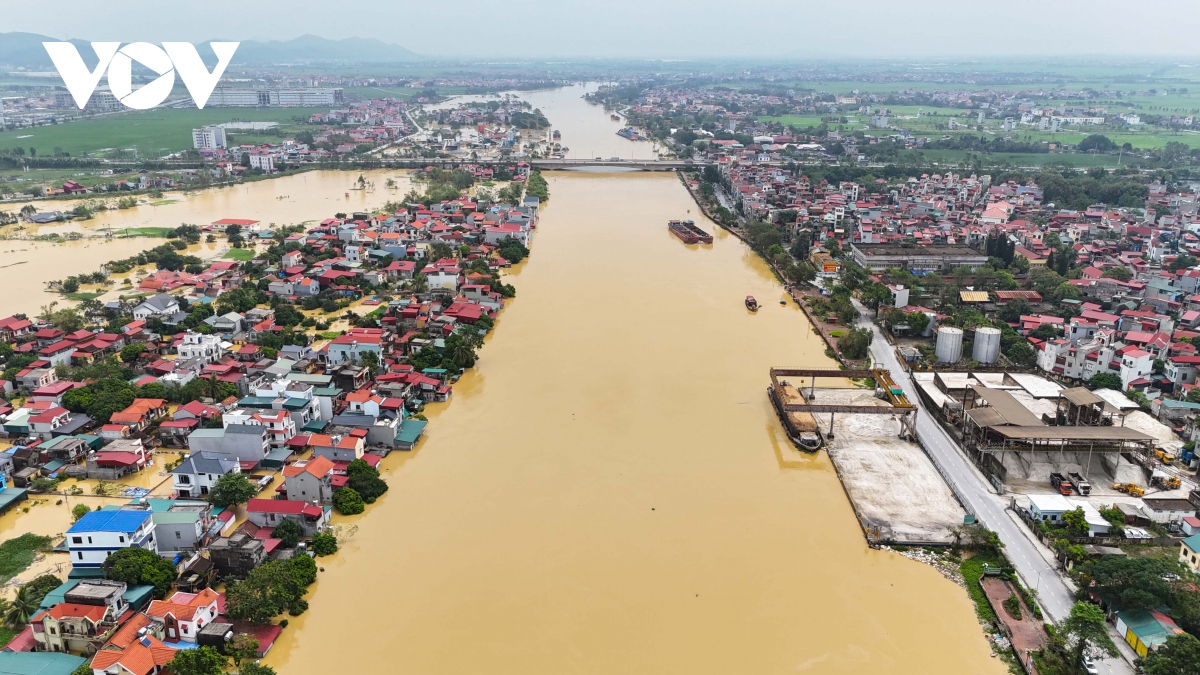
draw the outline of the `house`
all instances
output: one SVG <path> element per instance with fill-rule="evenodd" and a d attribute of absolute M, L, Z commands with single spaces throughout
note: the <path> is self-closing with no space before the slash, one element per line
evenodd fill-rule
<path fill-rule="evenodd" d="M 31 434 L 37 435 L 43 440 L 49 440 L 54 437 L 73 434 L 93 422 L 87 415 L 80 414 L 76 415 L 61 407 L 55 406 L 31 416 L 28 419 Z"/>
<path fill-rule="evenodd" d="M 124 582 L 100 579 L 77 584 L 64 593 L 61 602 L 56 602 L 31 618 L 35 648 L 41 651 L 61 652 L 92 653 L 101 646 L 129 607 L 123 595 L 128 588 Z"/>
<path fill-rule="evenodd" d="M 1116 632 L 1130 645 L 1139 656 L 1146 657 L 1151 649 L 1154 649 L 1166 642 L 1169 637 L 1184 633 L 1173 620 L 1158 611 L 1133 610 L 1118 613 L 1116 620 Z"/>
<path fill-rule="evenodd" d="M 176 348 L 179 360 L 189 360 L 196 359 L 203 365 L 215 363 L 222 357 L 226 350 L 226 346 L 218 335 L 208 335 L 189 331 L 184 334 L 183 340 Z"/>
<path fill-rule="evenodd" d="M 207 588 L 197 593 L 189 593 L 177 592 L 165 600 L 154 600 L 146 610 L 146 614 L 152 621 L 163 624 L 165 635 L 168 641 L 195 643 L 197 636 L 202 628 L 215 620 L 218 614 L 220 594 Z"/>
<path fill-rule="evenodd" d="M 1194 572 L 1200 574 L 1200 534 L 1194 534 L 1180 542 L 1180 546 L 1179 561 Z"/>
<path fill-rule="evenodd" d="M 140 432 L 153 422 L 166 415 L 166 401 L 163 399 L 135 398 L 131 405 L 124 410 L 111 415 L 109 424 L 119 424 L 128 427 L 132 433 Z"/>
<path fill-rule="evenodd" d="M 356 364 L 362 363 L 363 355 L 368 352 L 373 353 L 375 362 L 380 363 L 382 359 L 382 346 L 383 330 L 379 329 L 354 328 L 347 333 L 337 337 L 326 346 L 326 357 L 329 365 L 334 366 L 346 363 Z"/>
<path fill-rule="evenodd" d="M 1181 520 L 1185 517 L 1196 515 L 1196 507 L 1185 499 L 1155 498 L 1147 497 L 1143 499 L 1144 511 L 1151 521 L 1158 523 L 1166 523 Z"/>
<path fill-rule="evenodd" d="M 207 494 L 221 476 L 231 473 L 240 473 L 240 463 L 228 455 L 194 451 L 171 471 L 173 478 L 174 492 L 181 498 L 201 497 Z"/>
<path fill-rule="evenodd" d="M 140 439 L 120 439 L 110 443 L 88 457 L 85 464 L 88 478 L 114 480 L 138 471 L 146 467 L 152 456 L 152 450 L 144 445 Z"/>
<path fill-rule="evenodd" d="M 151 317 L 156 317 L 169 316 L 179 312 L 180 308 L 178 301 L 173 297 L 169 295 L 160 293 L 144 300 L 133 309 L 132 314 L 135 320 L 145 320 Z"/>
<path fill-rule="evenodd" d="M 342 461 L 346 462 L 362 458 L 365 451 L 365 442 L 363 437 L 352 435 L 336 435 L 314 434 L 309 437 L 309 443 L 313 448 L 315 456 L 324 457 L 335 462 Z"/>
<path fill-rule="evenodd" d="M 334 462 L 324 457 L 318 456 L 308 460 L 287 466 L 283 468 L 284 484 L 284 491 L 288 500 L 310 503 L 330 504 L 335 486 L 335 479 L 340 478 L 339 484 L 344 482 L 344 476 L 334 476 Z"/>
<path fill-rule="evenodd" d="M 266 561 L 267 553 L 265 541 L 239 530 L 228 537 L 221 537 L 210 543 L 208 549 L 210 558 L 220 574 L 244 577 L 255 567 Z"/>
<path fill-rule="evenodd" d="M 93 656 L 91 666 L 93 675 L 156 675 L 164 670 L 166 665 L 174 658 L 176 650 L 163 643 L 162 623 L 156 623 L 144 614 L 136 613 L 115 632 L 108 642 Z"/>
<path fill-rule="evenodd" d="M 99 568 L 111 552 L 125 548 L 138 547 L 157 552 L 154 535 L 154 524 L 149 511 L 124 509 L 94 511 L 85 515 L 67 531 L 66 542 L 72 565 L 77 568 Z"/>
<path fill-rule="evenodd" d="M 287 410 L 263 410 L 255 411 L 238 409 L 223 415 L 222 420 L 225 426 L 236 425 L 257 425 L 265 428 L 269 444 L 274 448 L 284 447 L 291 438 L 296 435 L 296 424 Z"/>
<path fill-rule="evenodd" d="M 324 530 L 330 524 L 331 508 L 288 499 L 284 500 L 272 499 L 250 499 L 246 506 L 246 511 L 250 522 L 262 528 L 273 528 L 285 519 L 292 520 L 300 524 L 305 536 L 311 536 Z"/>
<path fill-rule="evenodd" d="M 154 508 L 152 512 L 159 554 L 165 557 L 173 557 L 179 554 L 196 552 L 202 548 L 207 541 L 207 536 L 214 523 L 211 504 L 205 501 L 166 500 L 171 505 L 165 510 Z"/>
<path fill-rule="evenodd" d="M 270 450 L 266 427 L 259 425 L 232 424 L 220 429 L 211 429 L 203 428 L 193 431 L 188 437 L 188 446 L 192 451 L 225 456 L 240 461 L 259 463 Z"/>

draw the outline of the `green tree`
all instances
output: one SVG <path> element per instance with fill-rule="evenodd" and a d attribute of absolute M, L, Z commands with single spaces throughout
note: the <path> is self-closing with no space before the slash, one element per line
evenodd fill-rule
<path fill-rule="evenodd" d="M 318 557 L 331 555 L 337 552 L 339 546 L 335 535 L 327 533 L 320 533 L 313 536 L 312 541 L 312 552 Z"/>
<path fill-rule="evenodd" d="M 1089 386 L 1093 389 L 1097 389 L 1104 388 L 1117 390 L 1121 390 L 1121 381 L 1119 375 L 1112 373 L 1098 373 L 1089 380 Z"/>
<path fill-rule="evenodd" d="M 1108 555 L 1086 565 L 1082 571 L 1094 581 L 1096 593 L 1106 598 L 1120 610 L 1153 609 L 1167 603 L 1170 597 L 1170 587 L 1166 579 L 1181 573 L 1178 563 L 1157 558 L 1136 556 L 1116 556 Z"/>
<path fill-rule="evenodd" d="M 276 675 L 276 671 L 269 666 L 254 662 L 249 662 L 242 665 L 239 670 L 239 675 Z"/>
<path fill-rule="evenodd" d="M 890 289 L 885 285 L 881 283 L 871 281 L 864 284 L 860 292 L 863 304 L 875 311 L 882 305 L 889 305 L 892 301 L 892 294 Z"/>
<path fill-rule="evenodd" d="M 91 511 L 90 507 L 85 504 L 81 503 L 76 505 L 72 508 L 72 514 L 73 522 L 76 522 Z"/>
<path fill-rule="evenodd" d="M 1147 656 L 1136 661 L 1137 672 L 1141 675 L 1194 675 L 1200 672 L 1200 639 L 1186 633 L 1170 636 L 1164 644 L 1149 652 Z"/>
<path fill-rule="evenodd" d="M 285 548 L 294 548 L 302 539 L 304 535 L 302 528 L 297 522 L 289 518 L 286 518 L 273 529 L 272 536 L 280 540 L 281 545 Z"/>
<path fill-rule="evenodd" d="M 208 498 L 211 503 L 217 506 L 226 508 L 247 502 L 258 494 L 258 489 L 243 473 L 229 473 L 220 477 L 209 493 Z"/>
<path fill-rule="evenodd" d="M 1114 266 L 1108 268 L 1103 271 L 1102 276 L 1120 281 L 1129 281 L 1132 279 L 1133 275 L 1132 271 L 1125 267 Z"/>
<path fill-rule="evenodd" d="M 13 599 L 9 602 L 4 615 L 4 621 L 15 630 L 23 628 L 38 608 L 40 601 L 35 599 L 28 586 L 21 586 L 17 591 Z"/>
<path fill-rule="evenodd" d="M 254 658 L 258 652 L 259 646 L 259 641 L 251 635 L 244 633 L 239 633 L 232 638 L 226 645 L 225 650 L 232 660 L 235 667 L 240 669 L 242 661 Z"/>
<path fill-rule="evenodd" d="M 366 509 L 362 496 L 352 488 L 344 487 L 335 491 L 333 495 L 333 503 L 340 513 L 347 515 L 353 515 L 362 513 Z"/>
<path fill-rule="evenodd" d="M 179 650 L 166 666 L 174 675 L 221 675 L 227 663 L 227 658 L 214 648 L 205 646 L 195 649 Z"/>
<path fill-rule="evenodd" d="M 1081 536 L 1087 533 L 1089 529 L 1085 514 L 1081 506 L 1076 509 L 1063 513 L 1063 521 L 1071 532 L 1077 536 Z"/>
<path fill-rule="evenodd" d="M 175 565 L 151 551 L 138 547 L 130 547 L 115 551 L 106 558 L 103 565 L 107 579 L 122 581 L 130 585 L 154 585 L 154 596 L 160 599 L 165 597 L 177 577 Z"/>
<path fill-rule="evenodd" d="M 1028 365 L 1032 363 L 1035 357 L 1035 352 L 1031 344 L 1026 339 L 1021 339 L 1014 342 L 1005 352 L 1006 357 L 1016 364 L 1024 365 Z"/>
<path fill-rule="evenodd" d="M 136 361 L 143 352 L 147 349 L 145 345 L 141 344 L 130 344 L 121 348 L 120 353 L 121 361 L 125 363 L 132 363 Z"/>
<path fill-rule="evenodd" d="M 1104 654 L 1111 656 L 1117 655 L 1117 649 L 1108 634 L 1104 611 L 1097 605 L 1085 602 L 1077 602 L 1072 608 L 1069 616 L 1059 626 L 1059 631 L 1064 637 L 1070 658 L 1070 664 L 1080 664 L 1089 645 Z"/>

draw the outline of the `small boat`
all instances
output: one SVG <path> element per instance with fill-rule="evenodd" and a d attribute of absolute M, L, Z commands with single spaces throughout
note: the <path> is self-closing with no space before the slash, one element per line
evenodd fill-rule
<path fill-rule="evenodd" d="M 781 306 L 785 306 L 787 305 L 787 301 L 785 298 L 781 298 L 780 301 L 779 300 Z"/>
<path fill-rule="evenodd" d="M 756 311 L 759 307 L 756 299 L 752 296 L 747 295 L 745 299 L 745 304 L 748 309 L 752 311 Z"/>

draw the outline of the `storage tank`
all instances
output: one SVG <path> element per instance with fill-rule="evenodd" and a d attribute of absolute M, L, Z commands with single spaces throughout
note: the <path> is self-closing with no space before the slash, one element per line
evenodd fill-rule
<path fill-rule="evenodd" d="M 935 353 L 938 363 L 956 363 L 961 358 L 962 352 L 963 331 L 959 328 L 951 326 L 938 327 Z"/>
<path fill-rule="evenodd" d="M 979 327 L 975 333 L 972 359 L 982 364 L 992 364 L 998 359 L 1001 333 L 999 329 L 991 327 Z"/>

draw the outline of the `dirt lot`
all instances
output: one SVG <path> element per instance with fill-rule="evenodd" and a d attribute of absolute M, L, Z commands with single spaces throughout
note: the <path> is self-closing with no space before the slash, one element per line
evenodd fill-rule
<path fill-rule="evenodd" d="M 834 437 L 827 448 L 857 514 L 868 527 L 878 527 L 880 539 L 891 539 L 898 543 L 913 542 L 950 542 L 949 528 L 962 523 L 965 513 L 951 491 L 922 450 L 914 443 L 899 440 L 900 422 L 891 415 L 867 414 L 841 414 L 835 416 Z M 817 415 L 823 429 L 828 429 L 829 415 Z M 862 393 L 870 394 L 869 390 L 858 390 L 855 403 L 866 403 Z M 818 389 L 818 397 L 825 393 Z"/>

